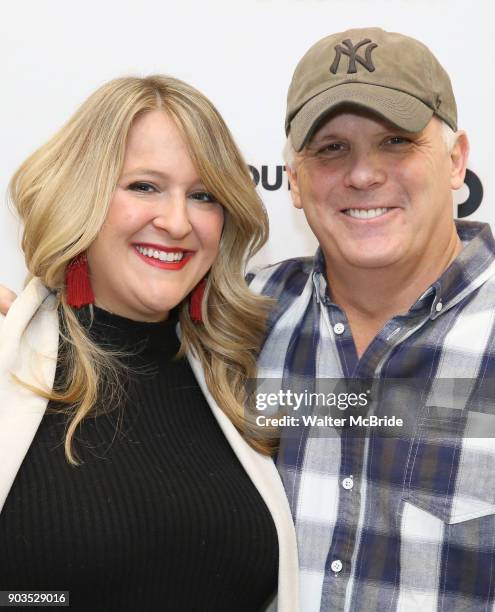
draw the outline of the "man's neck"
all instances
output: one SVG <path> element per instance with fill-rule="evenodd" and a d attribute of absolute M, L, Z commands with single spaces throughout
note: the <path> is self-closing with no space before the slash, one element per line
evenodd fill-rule
<path fill-rule="evenodd" d="M 345 313 L 349 322 L 359 358 L 363 354 L 367 347 L 387 321 L 395 316 L 406 313 L 419 297 L 436 281 L 462 250 L 462 244 L 456 232 L 440 257 L 427 259 L 420 265 L 406 266 L 375 269 L 360 269 L 344 270 L 339 266 L 327 265 L 327 278 L 331 292 L 332 301 L 339 305 Z"/>

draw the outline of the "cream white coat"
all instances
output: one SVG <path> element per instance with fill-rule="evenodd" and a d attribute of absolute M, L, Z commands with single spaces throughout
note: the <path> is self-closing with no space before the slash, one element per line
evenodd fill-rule
<path fill-rule="evenodd" d="M 38 387 L 51 389 L 54 381 L 59 337 L 58 321 L 54 297 L 39 279 L 34 278 L 13 304 L 6 317 L 0 316 L 0 513 L 22 462 L 32 442 L 46 409 L 47 400 L 24 388 L 13 380 L 12 373 L 22 380 Z M 267 505 L 276 526 L 279 544 L 278 611 L 283 612 L 298 612 L 298 563 L 295 533 L 289 507 L 282 483 L 272 459 L 259 454 L 246 443 L 212 397 L 207 388 L 200 363 L 192 355 L 188 355 L 190 365 L 218 423 L 241 463 Z"/>

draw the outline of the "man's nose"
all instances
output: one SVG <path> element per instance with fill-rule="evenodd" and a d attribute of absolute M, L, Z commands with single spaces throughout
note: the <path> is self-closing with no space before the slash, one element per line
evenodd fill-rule
<path fill-rule="evenodd" d="M 345 186 L 361 190 L 371 189 L 384 183 L 386 179 L 386 172 L 377 154 L 372 152 L 364 152 L 354 154 L 349 161 L 350 164 L 345 176 Z"/>
<path fill-rule="evenodd" d="M 158 229 L 166 231 L 172 238 L 178 240 L 183 238 L 189 234 L 192 230 L 192 226 L 189 218 L 189 214 L 187 202 L 187 198 L 183 196 L 175 196 L 168 199 L 166 203 L 161 203 L 156 215 L 153 220 L 153 225 Z"/>

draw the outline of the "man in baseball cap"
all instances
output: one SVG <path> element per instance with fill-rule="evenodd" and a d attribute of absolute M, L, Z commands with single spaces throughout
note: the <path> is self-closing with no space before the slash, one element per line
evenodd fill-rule
<path fill-rule="evenodd" d="M 314 258 L 291 259 L 257 273 L 250 287 L 278 299 L 269 323 L 270 332 L 259 357 L 259 377 L 279 378 L 287 390 L 305 383 L 312 390 L 325 390 L 325 381 L 345 380 L 348 390 L 361 381 L 365 407 L 349 403 L 340 420 L 306 420 L 306 426 L 283 428 L 277 462 L 295 518 L 301 570 L 302 610 L 395 611 L 482 610 L 494 607 L 495 527 L 495 453 L 491 380 L 495 371 L 495 244 L 488 224 L 454 221 L 452 191 L 463 186 L 468 152 L 467 136 L 457 128 L 456 104 L 449 77 L 430 50 L 417 40 L 376 28 L 350 30 L 324 38 L 311 47 L 296 67 L 288 94 L 285 126 L 288 139 L 285 152 L 294 205 L 303 210 L 320 246 Z M 487 417 L 480 429 L 467 427 L 478 416 Z M 313 415 L 323 404 L 304 407 Z"/>

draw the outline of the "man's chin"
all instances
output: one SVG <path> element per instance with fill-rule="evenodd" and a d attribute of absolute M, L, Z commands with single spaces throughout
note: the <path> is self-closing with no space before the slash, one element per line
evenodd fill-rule
<path fill-rule="evenodd" d="M 357 271 L 361 270 L 374 271 L 384 271 L 392 269 L 400 261 L 397 252 L 391 253 L 385 253 L 381 252 L 377 253 L 360 252 L 353 254 L 346 254 L 344 258 L 350 268 L 351 267 Z"/>
<path fill-rule="evenodd" d="M 389 236 L 381 236 L 377 239 L 368 239 L 356 240 L 349 237 L 344 238 L 342 235 L 341 240 L 336 240 L 331 244 L 326 245 L 320 243 L 323 249 L 326 261 L 336 268 L 342 265 L 346 267 L 367 269 L 371 270 L 385 268 L 394 265 L 399 262 L 404 251 L 403 245 L 397 240 Z"/>

